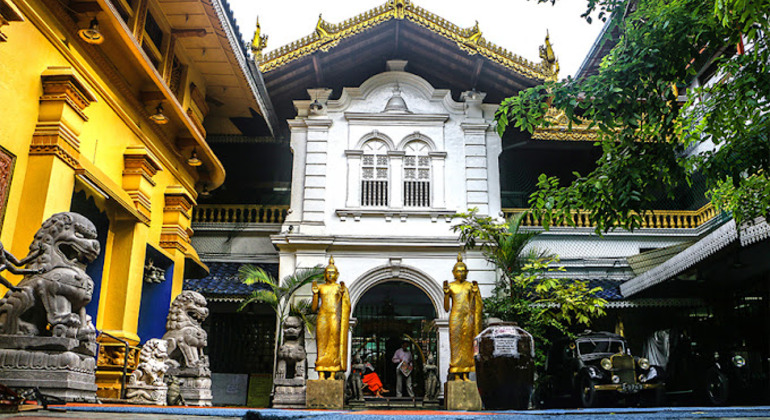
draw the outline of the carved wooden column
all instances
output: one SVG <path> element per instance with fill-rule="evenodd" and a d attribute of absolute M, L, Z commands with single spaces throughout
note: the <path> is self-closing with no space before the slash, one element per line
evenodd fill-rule
<path fill-rule="evenodd" d="M 181 293 L 184 279 L 186 253 L 190 247 L 190 230 L 192 209 L 195 201 L 190 193 L 182 187 L 173 185 L 166 188 L 163 224 L 161 235 L 160 246 L 171 254 L 174 262 L 171 300 Z"/>

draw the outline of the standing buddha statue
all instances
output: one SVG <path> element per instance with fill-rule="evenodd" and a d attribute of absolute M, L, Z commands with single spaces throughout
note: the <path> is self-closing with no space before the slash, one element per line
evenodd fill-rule
<path fill-rule="evenodd" d="M 466 281 L 468 272 L 467 266 L 462 260 L 462 255 L 458 253 L 457 261 L 452 271 L 455 280 L 449 284 L 446 280 L 443 285 L 444 295 L 444 310 L 449 312 L 451 303 L 451 310 L 449 318 L 450 364 L 449 370 L 450 376 L 454 376 L 454 380 L 460 380 L 469 381 L 468 374 L 475 371 L 473 352 L 473 338 L 481 332 L 483 304 L 477 281 L 470 282 Z"/>
<path fill-rule="evenodd" d="M 317 358 L 315 367 L 320 379 L 334 379 L 335 372 L 346 372 L 348 341 L 348 331 L 350 312 L 350 300 L 348 290 L 343 282 L 337 283 L 339 275 L 332 256 L 324 273 L 325 283 L 318 286 L 314 280 L 312 284 L 312 312 L 318 311 L 316 327 Z"/>

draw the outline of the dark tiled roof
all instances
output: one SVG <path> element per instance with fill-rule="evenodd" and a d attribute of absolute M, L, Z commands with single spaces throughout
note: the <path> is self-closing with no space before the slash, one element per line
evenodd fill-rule
<path fill-rule="evenodd" d="M 238 275 L 238 270 L 245 263 L 229 262 L 206 262 L 210 270 L 209 276 L 199 279 L 185 279 L 183 287 L 184 290 L 190 290 L 198 292 L 208 297 L 244 297 L 250 294 L 255 290 L 268 287 L 261 285 L 247 285 L 242 283 Z M 275 278 L 278 274 L 278 264 L 252 264 L 264 269 L 269 274 Z"/>
<path fill-rule="evenodd" d="M 606 279 L 580 279 L 588 282 L 588 287 L 591 289 L 597 287 L 601 287 L 603 291 L 597 293 L 597 297 L 603 298 L 608 301 L 620 300 L 624 299 L 620 292 L 619 288 L 622 281 Z"/>

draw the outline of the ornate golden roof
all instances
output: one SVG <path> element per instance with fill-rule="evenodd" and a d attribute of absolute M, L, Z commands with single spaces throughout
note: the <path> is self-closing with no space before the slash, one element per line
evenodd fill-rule
<path fill-rule="evenodd" d="M 459 47 L 471 55 L 479 54 L 526 77 L 539 80 L 555 80 L 559 68 L 546 60 L 536 64 L 488 41 L 483 37 L 477 22 L 472 28 L 462 28 L 414 4 L 409 0 L 389 0 L 384 4 L 338 24 L 331 24 L 323 20 L 320 15 L 314 33 L 266 54 L 254 55 L 262 73 L 266 73 L 294 60 L 319 50 L 327 51 L 344 39 L 392 19 L 408 20 L 433 31 L 456 43 Z"/>
<path fill-rule="evenodd" d="M 579 141 L 589 141 L 593 142 L 598 140 L 597 128 L 589 128 L 590 123 L 583 121 L 577 125 L 573 123 L 570 129 L 569 121 L 564 112 L 555 108 L 550 108 L 546 114 L 545 119 L 551 124 L 547 127 L 538 127 L 532 135 L 532 139 L 537 140 Z"/>

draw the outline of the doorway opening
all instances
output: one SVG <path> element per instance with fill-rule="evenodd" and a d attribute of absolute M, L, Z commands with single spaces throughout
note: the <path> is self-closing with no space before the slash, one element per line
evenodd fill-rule
<path fill-rule="evenodd" d="M 438 361 L 437 352 L 438 344 L 435 320 L 437 317 L 436 310 L 428 295 L 421 289 L 411 283 L 393 280 L 381 283 L 366 291 L 355 307 L 353 315 L 358 321 L 353 331 L 351 353 L 351 361 L 355 355 L 361 356 L 362 360 L 372 364 L 384 385 L 394 395 L 396 380 L 396 365 L 391 361 L 394 354 L 401 345 L 403 339 L 407 339 L 412 343 L 411 348 L 413 353 L 414 367 L 412 374 L 412 386 L 416 397 L 424 396 L 424 373 L 423 364 L 431 353 Z"/>

